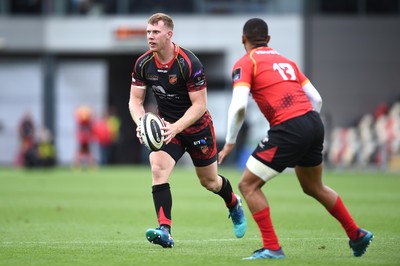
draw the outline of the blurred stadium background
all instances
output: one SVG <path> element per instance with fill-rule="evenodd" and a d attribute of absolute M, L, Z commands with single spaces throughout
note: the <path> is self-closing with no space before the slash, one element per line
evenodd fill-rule
<path fill-rule="evenodd" d="M 131 0 L 0 0 L 0 165 L 9 166 L 18 164 L 18 153 L 21 148 L 19 128 L 23 117 L 29 113 L 35 126 L 35 139 L 49 140 L 49 132 L 54 142 L 56 165 L 71 165 L 77 145 L 75 111 L 80 106 L 89 106 L 95 119 L 100 118 L 104 112 L 111 110 L 119 120 L 118 135 L 110 164 L 141 164 L 147 161 L 144 148 L 135 137 L 135 128 L 128 111 L 130 76 L 136 58 L 147 49 L 145 32 L 148 16 L 156 12 L 166 12 L 175 19 L 175 42 L 195 52 L 202 61 L 208 76 L 209 108 L 214 118 L 219 145 L 223 144 L 226 125 L 226 114 L 230 98 L 230 74 L 233 62 L 245 53 L 240 40 L 243 23 L 251 17 L 261 17 L 269 23 L 271 38 L 270 46 L 297 62 L 312 81 L 324 99 L 322 114 L 327 128 L 325 152 L 328 166 L 343 168 L 365 168 L 400 171 L 400 87 L 398 81 L 400 70 L 400 0 L 338 0 L 334 1 L 312 0 L 178 0 L 171 1 L 151 0 L 142 1 Z M 266 133 L 268 126 L 251 103 L 236 155 L 229 162 L 239 166 L 243 165 L 243 159 Z"/>

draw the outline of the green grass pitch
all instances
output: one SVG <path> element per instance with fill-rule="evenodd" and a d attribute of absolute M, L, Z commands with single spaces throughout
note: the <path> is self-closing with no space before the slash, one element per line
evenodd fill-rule
<path fill-rule="evenodd" d="M 374 233 L 375 237 L 366 254 L 360 258 L 353 257 L 344 232 L 338 222 L 315 200 L 303 194 L 292 171 L 288 171 L 269 182 L 264 188 L 270 202 L 272 217 L 278 237 L 287 257 L 283 260 L 241 261 L 262 245 L 257 227 L 244 202 L 244 206 L 248 221 L 248 231 L 242 239 L 235 239 L 232 225 L 222 199 L 201 187 L 192 168 L 179 167 L 175 169 L 170 181 L 173 195 L 173 227 L 172 232 L 175 242 L 175 248 L 167 249 L 148 243 L 144 235 L 146 229 L 157 226 L 151 191 L 150 167 L 107 167 L 89 171 L 75 171 L 65 168 L 29 171 L 20 169 L 0 168 L 0 265 L 158 265 L 168 266 L 211 265 L 370 265 L 400 265 L 400 175 L 378 172 L 341 172 L 327 171 L 323 181 L 339 193 L 358 224 Z M 220 168 L 220 173 L 229 178 L 236 192 L 240 171 L 228 168 Z"/>

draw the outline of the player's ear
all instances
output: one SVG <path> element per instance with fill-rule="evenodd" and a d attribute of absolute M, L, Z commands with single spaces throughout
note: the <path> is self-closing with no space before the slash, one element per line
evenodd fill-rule
<path fill-rule="evenodd" d="M 268 44 L 271 38 L 270 34 L 269 36 L 268 34 L 266 41 L 267 45 Z"/>
<path fill-rule="evenodd" d="M 169 31 L 168 33 L 168 37 L 171 38 L 172 38 L 173 34 L 173 31 Z"/>
<path fill-rule="evenodd" d="M 242 35 L 242 44 L 245 44 L 246 40 L 247 39 L 245 35 Z"/>

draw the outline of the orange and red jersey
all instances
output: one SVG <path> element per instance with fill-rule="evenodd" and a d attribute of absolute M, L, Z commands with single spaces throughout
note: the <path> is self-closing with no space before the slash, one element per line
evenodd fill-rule
<path fill-rule="evenodd" d="M 263 114 L 269 122 L 271 126 L 279 124 L 287 120 L 304 114 L 314 109 L 313 108 L 302 87 L 305 83 L 309 82 L 307 78 L 298 68 L 297 64 L 283 56 L 271 48 L 266 46 L 262 46 L 253 49 L 247 53 L 235 63 L 232 74 L 233 84 L 233 88 L 240 86 L 248 87 L 252 96 Z"/>

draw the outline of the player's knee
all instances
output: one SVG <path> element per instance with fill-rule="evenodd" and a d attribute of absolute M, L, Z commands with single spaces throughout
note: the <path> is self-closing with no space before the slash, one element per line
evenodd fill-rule
<path fill-rule="evenodd" d="M 241 193 L 242 193 L 248 189 L 248 182 L 242 178 L 238 183 L 238 188 Z"/>
<path fill-rule="evenodd" d="M 302 186 L 302 189 L 305 194 L 311 197 L 315 198 L 319 198 L 319 194 L 321 194 L 323 190 L 324 189 L 318 186 L 312 185 L 310 186 Z"/>
<path fill-rule="evenodd" d="M 250 188 L 246 181 L 241 180 L 238 184 L 238 188 L 241 194 L 245 197 L 250 193 Z"/>
<path fill-rule="evenodd" d="M 209 191 L 216 193 L 219 191 L 218 186 L 214 184 L 210 183 L 202 183 L 202 186 L 208 190 Z"/>
<path fill-rule="evenodd" d="M 248 181 L 250 180 L 243 178 L 239 181 L 238 186 L 238 188 L 241 194 L 246 198 L 251 196 L 256 190 L 260 188 L 261 184 Z"/>
<path fill-rule="evenodd" d="M 160 152 L 154 152 L 150 154 L 149 158 L 152 172 L 172 171 L 173 168 L 175 164 L 175 162 L 171 156 L 166 153 L 162 151 Z"/>
<path fill-rule="evenodd" d="M 151 168 L 153 183 L 161 183 L 168 182 L 169 177 L 173 167 L 167 165 L 162 163 L 153 162 L 152 164 L 151 162 Z"/>
<path fill-rule="evenodd" d="M 309 196 L 312 196 L 313 194 L 313 192 L 310 188 L 306 187 L 302 187 L 302 189 L 303 193 Z"/>
<path fill-rule="evenodd" d="M 200 182 L 201 185 L 206 189 L 212 192 L 218 192 L 220 188 L 218 183 L 217 180 L 214 180 L 206 178 L 199 178 Z"/>
<path fill-rule="evenodd" d="M 151 163 L 151 171 L 153 176 L 158 176 L 163 171 L 165 167 L 161 164 L 157 163 Z"/>

